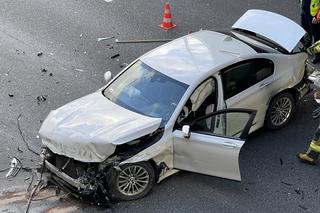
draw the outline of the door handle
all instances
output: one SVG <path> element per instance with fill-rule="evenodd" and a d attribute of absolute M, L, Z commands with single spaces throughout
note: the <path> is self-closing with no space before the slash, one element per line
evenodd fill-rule
<path fill-rule="evenodd" d="M 225 142 L 221 144 L 224 146 L 230 148 L 235 148 L 238 146 L 234 144 L 229 142 Z"/>

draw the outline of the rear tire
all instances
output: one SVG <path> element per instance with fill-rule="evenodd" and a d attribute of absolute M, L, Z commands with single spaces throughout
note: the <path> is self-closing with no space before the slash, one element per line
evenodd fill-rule
<path fill-rule="evenodd" d="M 269 107 L 266 114 L 265 120 L 265 124 L 268 129 L 274 130 L 279 129 L 283 127 L 288 124 L 288 123 L 291 119 L 294 113 L 295 109 L 295 103 L 294 98 L 292 94 L 287 92 L 285 92 L 279 94 L 273 98 L 269 105 Z"/>
<path fill-rule="evenodd" d="M 125 164 L 121 166 L 120 165 L 121 171 L 118 171 L 112 168 L 108 171 L 107 180 L 106 180 L 108 185 L 110 194 L 114 200 L 122 200 L 127 201 L 139 199 L 147 195 L 151 190 L 155 182 L 155 171 L 151 164 L 147 162 L 137 162 L 139 163 Z"/>

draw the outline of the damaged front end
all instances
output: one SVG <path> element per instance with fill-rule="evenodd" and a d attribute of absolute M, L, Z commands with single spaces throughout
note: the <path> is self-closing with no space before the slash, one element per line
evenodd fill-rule
<path fill-rule="evenodd" d="M 47 148 L 43 150 L 42 154 L 45 170 L 48 174 L 47 177 L 49 182 L 52 182 L 57 185 L 71 193 L 76 197 L 92 204 L 101 205 L 105 206 L 110 204 L 110 199 L 108 195 L 107 185 L 106 178 L 107 167 L 115 166 L 118 165 L 121 160 L 119 157 L 113 157 L 109 159 L 102 163 L 87 163 L 78 161 L 68 157 L 56 154 Z"/>
<path fill-rule="evenodd" d="M 105 160 L 102 162 L 82 162 L 69 157 L 57 154 L 53 152 L 48 148 L 43 149 L 41 156 L 42 156 L 45 170 L 47 175 L 48 181 L 62 188 L 70 193 L 77 198 L 94 205 L 103 206 L 108 206 L 112 203 L 119 200 L 110 192 L 110 177 L 116 173 L 120 173 L 122 170 L 120 164 L 143 150 L 149 147 L 161 139 L 164 129 L 160 128 L 152 133 L 127 143 L 116 146 L 115 152 Z M 157 174 L 160 167 L 155 169 Z"/>

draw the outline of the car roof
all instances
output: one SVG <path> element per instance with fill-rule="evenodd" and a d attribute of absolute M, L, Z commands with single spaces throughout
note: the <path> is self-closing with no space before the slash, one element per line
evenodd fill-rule
<path fill-rule="evenodd" d="M 196 82 L 205 75 L 206 75 L 215 68 L 222 67 L 237 61 L 244 57 L 258 53 L 248 45 L 236 39 L 224 34 L 213 31 L 203 30 L 198 32 L 190 34 L 174 40 L 155 49 L 147 53 L 140 58 L 140 60 L 152 68 L 161 72 L 170 77 L 190 85 Z"/>

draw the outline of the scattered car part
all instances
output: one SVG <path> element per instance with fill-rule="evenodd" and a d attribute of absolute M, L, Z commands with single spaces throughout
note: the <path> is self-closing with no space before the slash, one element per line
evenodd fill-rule
<path fill-rule="evenodd" d="M 22 164 L 20 160 L 14 157 L 13 157 L 10 163 L 10 168 L 7 174 L 6 173 L 6 178 L 9 179 L 15 177 L 21 169 L 22 168 Z"/>
<path fill-rule="evenodd" d="M 110 71 L 106 71 L 108 72 L 105 72 L 104 77 L 105 81 L 108 83 L 112 77 L 112 73 Z"/>
<path fill-rule="evenodd" d="M 116 58 L 120 56 L 120 54 L 116 54 L 110 57 L 112 59 Z"/>
<path fill-rule="evenodd" d="M 27 207 L 26 209 L 26 213 L 30 212 L 29 211 L 30 206 L 34 195 L 35 195 L 35 193 L 40 186 L 43 182 L 43 180 L 42 179 L 45 166 L 44 165 L 45 158 L 43 158 L 42 161 L 40 175 L 39 179 L 36 185 L 33 189 L 28 199 Z"/>
<path fill-rule="evenodd" d="M 45 102 L 47 99 L 47 95 L 39 95 L 41 96 L 37 96 L 36 100 L 37 98 L 37 103 L 40 104 L 40 102 Z"/>
<path fill-rule="evenodd" d="M 111 39 L 115 37 L 113 36 L 109 37 L 99 38 L 97 40 L 98 42 Z"/>
<path fill-rule="evenodd" d="M 119 68 L 124 68 L 128 66 L 128 64 L 127 63 L 123 63 L 119 65 L 121 67 Z"/>
<path fill-rule="evenodd" d="M 116 39 L 116 41 L 115 39 L 116 43 L 144 43 L 159 42 L 168 42 L 174 40 L 172 39 L 153 39 L 137 40 L 120 40 Z"/>
<path fill-rule="evenodd" d="M 76 70 L 74 71 L 82 72 L 85 70 L 77 68 L 73 70 Z"/>

